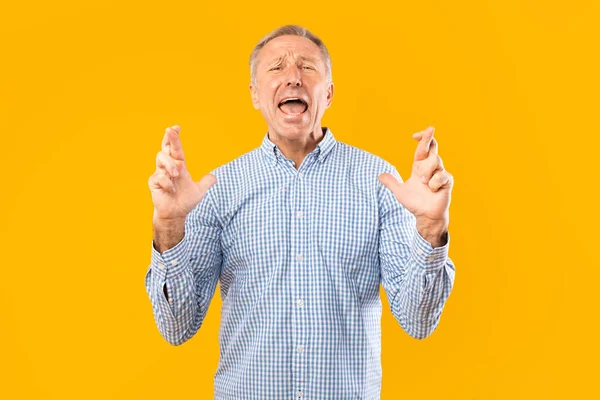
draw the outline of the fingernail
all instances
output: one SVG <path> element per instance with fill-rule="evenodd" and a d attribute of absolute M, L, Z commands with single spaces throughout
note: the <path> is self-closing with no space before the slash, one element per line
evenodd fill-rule
<path fill-rule="evenodd" d="M 421 179 L 422 183 L 426 183 L 426 177 L 424 176 L 423 175 Z"/>

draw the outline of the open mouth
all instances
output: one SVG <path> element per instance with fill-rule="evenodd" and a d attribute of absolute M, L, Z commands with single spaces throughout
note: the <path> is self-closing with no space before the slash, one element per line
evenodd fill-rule
<path fill-rule="evenodd" d="M 306 102 L 299 98 L 294 97 L 290 97 L 285 99 L 280 102 L 278 106 L 281 111 L 286 114 L 291 115 L 301 115 L 307 110 L 308 106 Z"/>

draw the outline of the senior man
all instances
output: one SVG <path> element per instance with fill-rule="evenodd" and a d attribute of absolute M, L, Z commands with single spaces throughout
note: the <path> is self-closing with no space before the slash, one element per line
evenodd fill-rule
<path fill-rule="evenodd" d="M 264 116 L 268 129 L 259 147 L 219 167 L 196 183 L 188 173 L 179 136 L 180 126 L 167 127 L 154 174 L 148 179 L 154 205 L 152 255 L 145 282 L 158 330 L 171 345 L 179 345 L 192 338 L 202 325 L 218 281 L 222 300 L 221 323 L 219 331 L 220 359 L 214 378 L 214 399 L 379 399 L 381 383 L 380 283 L 387 294 L 393 315 L 406 333 L 420 340 L 430 335 L 439 323 L 441 313 L 453 287 L 455 268 L 448 255 L 449 204 L 453 178 L 443 167 L 431 127 L 412 136 L 417 142 L 411 177 L 404 183 L 394 166 L 373 154 L 336 140 L 330 128 L 321 126 L 321 118 L 333 99 L 330 54 L 321 40 L 305 29 L 291 24 L 274 30 L 257 44 L 250 58 L 252 103 Z"/>

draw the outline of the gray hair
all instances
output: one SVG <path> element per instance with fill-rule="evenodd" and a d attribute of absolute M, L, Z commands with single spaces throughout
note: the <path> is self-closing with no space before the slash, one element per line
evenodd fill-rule
<path fill-rule="evenodd" d="M 254 48 L 250 57 L 250 65 L 251 79 L 253 84 L 256 85 L 256 64 L 259 52 L 268 42 L 278 37 L 285 35 L 293 35 L 303 37 L 309 39 L 319 47 L 321 51 L 323 59 L 325 60 L 326 76 L 329 83 L 332 81 L 331 70 L 331 61 L 329 53 L 325 45 L 320 38 L 319 38 L 306 29 L 297 25 L 286 25 L 276 29 L 261 39 L 258 44 Z"/>

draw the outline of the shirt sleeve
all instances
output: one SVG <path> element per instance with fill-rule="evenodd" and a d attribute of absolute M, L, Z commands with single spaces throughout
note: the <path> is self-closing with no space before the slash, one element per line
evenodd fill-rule
<path fill-rule="evenodd" d="M 379 251 L 382 285 L 386 293 L 392 313 L 400 325 L 408 334 L 417 339 L 423 339 L 429 336 L 438 326 L 444 306 L 454 285 L 455 267 L 448 255 L 450 236 L 448 232 L 446 244 L 441 247 L 434 248 L 416 231 L 416 218 L 398 201 L 390 190 L 378 181 L 380 208 L 380 236 Z M 399 182 L 403 182 L 395 167 L 390 172 Z"/>
<path fill-rule="evenodd" d="M 152 241 L 151 262 L 145 277 L 145 286 L 152 305 L 154 320 L 160 332 L 166 341 L 173 345 L 180 345 L 193 337 L 200 328 L 206 315 L 219 278 L 222 260 L 221 237 L 221 228 L 211 198 L 211 189 L 186 218 L 184 238 L 176 245 L 160 254 Z M 165 296 L 165 287 L 168 297 Z"/>

